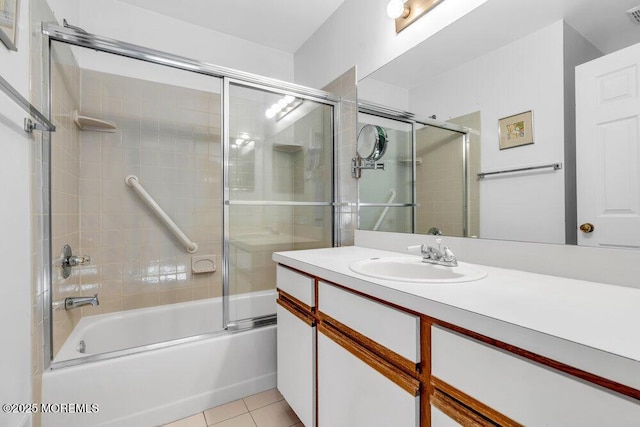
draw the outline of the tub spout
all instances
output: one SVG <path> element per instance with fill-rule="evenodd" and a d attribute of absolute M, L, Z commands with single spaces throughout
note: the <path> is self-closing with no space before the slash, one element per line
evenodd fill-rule
<path fill-rule="evenodd" d="M 65 309 L 68 310 L 73 308 L 80 307 L 86 305 L 90 305 L 95 306 L 99 305 L 98 294 L 96 294 L 92 297 L 69 297 L 65 298 Z"/>

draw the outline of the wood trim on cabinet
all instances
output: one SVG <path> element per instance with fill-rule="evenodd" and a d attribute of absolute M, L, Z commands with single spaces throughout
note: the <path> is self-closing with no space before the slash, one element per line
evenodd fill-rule
<path fill-rule="evenodd" d="M 405 373 L 369 350 L 357 344 L 326 322 L 322 322 L 318 324 L 318 331 L 338 344 L 353 355 L 390 380 L 414 397 L 420 395 L 420 382 Z"/>
<path fill-rule="evenodd" d="M 284 299 L 278 298 L 276 301 L 278 305 L 282 306 L 284 308 L 289 312 L 304 322 L 310 327 L 314 327 L 316 323 L 315 318 L 303 312 L 298 309 L 292 304 Z"/>
<path fill-rule="evenodd" d="M 513 420 L 501 413 L 488 406 L 436 377 L 431 376 L 431 383 L 433 390 L 432 399 L 438 394 L 444 393 L 470 409 L 504 427 L 522 427 L 522 425 Z"/>
<path fill-rule="evenodd" d="M 571 366 L 507 343 L 480 334 L 457 326 L 446 322 L 433 319 L 433 324 L 437 325 L 502 350 L 564 373 L 581 379 L 590 383 L 640 401 L 640 390 L 634 388 Z"/>
<path fill-rule="evenodd" d="M 320 322 L 325 322 L 358 344 L 375 354 L 388 361 L 412 377 L 418 377 L 420 365 L 407 359 L 395 352 L 333 318 L 319 311 L 317 315 Z"/>
<path fill-rule="evenodd" d="M 469 427 L 494 427 L 499 424 L 494 423 L 473 411 L 451 397 L 438 390 L 435 390 L 431 398 L 431 404 L 462 426 Z"/>
<path fill-rule="evenodd" d="M 302 310 L 310 315 L 314 312 L 313 308 L 287 293 L 281 289 L 277 289 L 279 299 L 283 299 Z"/>
<path fill-rule="evenodd" d="M 430 397 L 433 391 L 430 379 L 431 375 L 431 322 L 421 316 L 420 321 L 420 366 L 419 379 L 422 385 L 420 408 L 420 427 L 431 427 L 431 416 Z"/>
<path fill-rule="evenodd" d="M 319 280 L 385 305 L 392 307 L 404 312 L 418 316 L 422 319 L 430 322 L 434 325 L 440 326 L 508 352 L 557 370 L 609 390 L 640 401 L 640 390 L 597 375 L 565 364 L 493 338 L 488 337 L 472 331 L 398 305 L 330 281 L 318 277 Z M 421 346 L 425 345 L 421 342 Z"/>

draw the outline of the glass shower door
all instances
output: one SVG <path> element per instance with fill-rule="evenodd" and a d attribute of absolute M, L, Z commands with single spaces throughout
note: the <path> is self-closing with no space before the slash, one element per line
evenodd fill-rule
<path fill-rule="evenodd" d="M 333 106 L 290 93 L 282 93 L 228 82 L 228 110 L 229 129 L 225 146 L 226 169 L 225 180 L 225 206 L 227 210 L 225 227 L 227 251 L 226 267 L 228 272 L 225 283 L 228 299 L 227 321 L 232 325 L 244 320 L 273 315 L 275 310 L 276 265 L 272 260 L 272 252 L 327 247 L 333 246 Z"/>

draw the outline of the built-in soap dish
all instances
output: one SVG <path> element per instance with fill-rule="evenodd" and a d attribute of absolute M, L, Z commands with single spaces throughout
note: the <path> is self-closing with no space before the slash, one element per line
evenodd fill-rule
<path fill-rule="evenodd" d="M 78 110 L 73 110 L 73 118 L 74 122 L 79 129 L 84 131 L 88 131 L 107 132 L 111 133 L 115 132 L 117 128 L 117 124 L 115 122 L 107 120 L 103 120 L 79 114 Z"/>
<path fill-rule="evenodd" d="M 208 273 L 215 272 L 216 268 L 215 255 L 204 255 L 200 256 L 195 256 L 191 258 L 192 262 L 192 272 L 195 274 Z"/>

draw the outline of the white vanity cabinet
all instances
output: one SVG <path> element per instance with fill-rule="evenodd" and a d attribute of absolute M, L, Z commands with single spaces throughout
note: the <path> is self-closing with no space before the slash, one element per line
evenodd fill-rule
<path fill-rule="evenodd" d="M 409 373 L 416 374 L 416 366 L 419 361 L 419 318 L 321 281 L 318 282 L 318 315 L 320 322 L 318 329 L 317 367 L 318 371 L 318 425 L 323 426 L 339 427 L 344 426 L 420 427 L 420 382 Z"/>
<path fill-rule="evenodd" d="M 492 414 L 499 413 L 523 425 L 568 426 L 619 426 L 640 426 L 640 402 L 625 397 L 543 365 L 443 328 L 434 325 L 431 336 L 432 383 L 436 386 L 443 384 L 467 395 L 491 409 Z"/>
<path fill-rule="evenodd" d="M 278 299 L 277 304 L 277 367 L 278 371 L 277 382 L 277 388 L 306 427 L 311 427 L 315 426 L 316 415 L 315 411 L 316 395 L 316 324 L 313 312 L 315 305 L 315 279 L 282 266 L 277 266 Z"/>
<path fill-rule="evenodd" d="M 279 265 L 278 270 L 278 388 L 307 427 L 376 426 L 413 427 L 496 426 L 513 427 L 527 425 L 562 426 L 640 426 L 640 390 L 539 355 L 474 331 L 434 317 L 425 311 L 417 312 L 380 299 L 340 283 L 330 283 L 322 277 L 314 277 Z"/>

